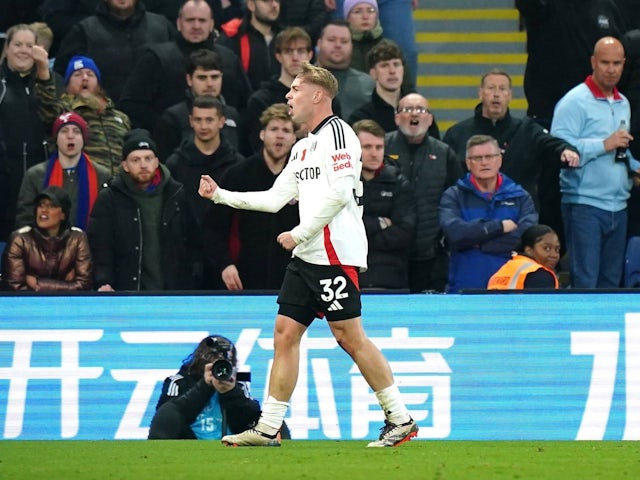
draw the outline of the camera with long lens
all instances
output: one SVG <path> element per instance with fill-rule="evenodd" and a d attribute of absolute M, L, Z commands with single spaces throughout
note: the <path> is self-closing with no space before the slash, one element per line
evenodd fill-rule
<path fill-rule="evenodd" d="M 233 365 L 228 360 L 224 359 L 217 359 L 213 364 L 212 369 L 212 373 L 214 377 L 218 380 L 225 381 L 229 381 L 233 376 Z"/>
<path fill-rule="evenodd" d="M 206 339 L 206 345 L 210 348 L 208 355 L 209 361 L 213 363 L 212 370 L 212 374 L 217 380 L 228 381 L 232 379 L 234 374 L 234 368 L 236 360 L 236 349 L 232 342 L 227 338 L 220 336 L 211 336 Z"/>

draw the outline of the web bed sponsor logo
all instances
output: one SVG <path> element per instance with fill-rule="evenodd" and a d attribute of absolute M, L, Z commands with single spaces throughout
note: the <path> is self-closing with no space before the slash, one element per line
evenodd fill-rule
<path fill-rule="evenodd" d="M 333 168 L 334 171 L 339 171 L 345 169 L 349 169 L 353 168 L 351 162 L 351 157 L 349 153 L 344 152 L 342 153 L 337 153 L 332 155 L 332 159 L 334 163 Z"/>

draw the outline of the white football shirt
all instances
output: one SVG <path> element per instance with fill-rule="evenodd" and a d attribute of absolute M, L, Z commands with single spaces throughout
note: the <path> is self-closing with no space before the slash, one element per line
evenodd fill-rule
<path fill-rule="evenodd" d="M 293 251 L 293 255 L 309 263 L 324 265 L 347 265 L 366 269 L 367 241 L 362 218 L 362 207 L 357 204 L 362 194 L 361 169 L 361 149 L 359 140 L 349 125 L 337 116 L 329 116 L 313 131 L 294 145 L 287 165 L 269 190 L 262 192 L 232 192 L 219 188 L 214 193 L 213 201 L 242 209 L 276 212 L 291 200 L 298 199 L 300 223 L 292 229 L 292 235 L 298 244 Z"/>

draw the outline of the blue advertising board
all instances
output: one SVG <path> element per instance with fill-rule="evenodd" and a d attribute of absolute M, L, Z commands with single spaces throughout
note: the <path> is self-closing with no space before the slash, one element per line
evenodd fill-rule
<path fill-rule="evenodd" d="M 404 400 L 420 427 L 420 439 L 483 440 L 562 440 L 585 439 L 604 440 L 640 440 L 640 298 L 635 294 L 364 295 L 363 315 L 366 332 L 388 358 Z M 240 370 L 251 371 L 251 392 L 260 402 L 264 399 L 273 350 L 273 321 L 277 307 L 274 296 L 8 296 L 0 298 L 0 439 L 145 439 L 164 378 L 176 372 L 198 341 L 208 334 L 223 334 L 237 343 Z M 337 345 L 324 321 L 316 320 L 302 341 L 299 379 L 286 418 L 294 439 L 375 439 L 383 419 L 375 397 L 351 360 Z"/>

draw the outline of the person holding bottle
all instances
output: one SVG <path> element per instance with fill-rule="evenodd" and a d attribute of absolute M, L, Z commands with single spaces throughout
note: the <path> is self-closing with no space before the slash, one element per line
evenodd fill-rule
<path fill-rule="evenodd" d="M 604 37 L 596 42 L 591 60 L 592 74 L 582 83 L 570 90 L 556 105 L 551 130 L 552 135 L 562 138 L 577 148 L 580 158 L 579 167 L 563 169 L 560 175 L 560 184 L 562 196 L 562 212 L 569 255 L 571 286 L 575 288 L 616 288 L 620 286 L 623 267 L 627 225 L 627 203 L 635 174 L 640 173 L 640 163 L 629 153 L 626 161 L 616 161 L 616 150 L 620 148 L 627 149 L 633 138 L 627 130 L 619 127 L 623 120 L 627 126 L 630 120 L 630 104 L 626 97 L 619 92 L 617 86 L 623 71 L 625 60 L 624 48 L 620 41 L 612 37 Z"/>

